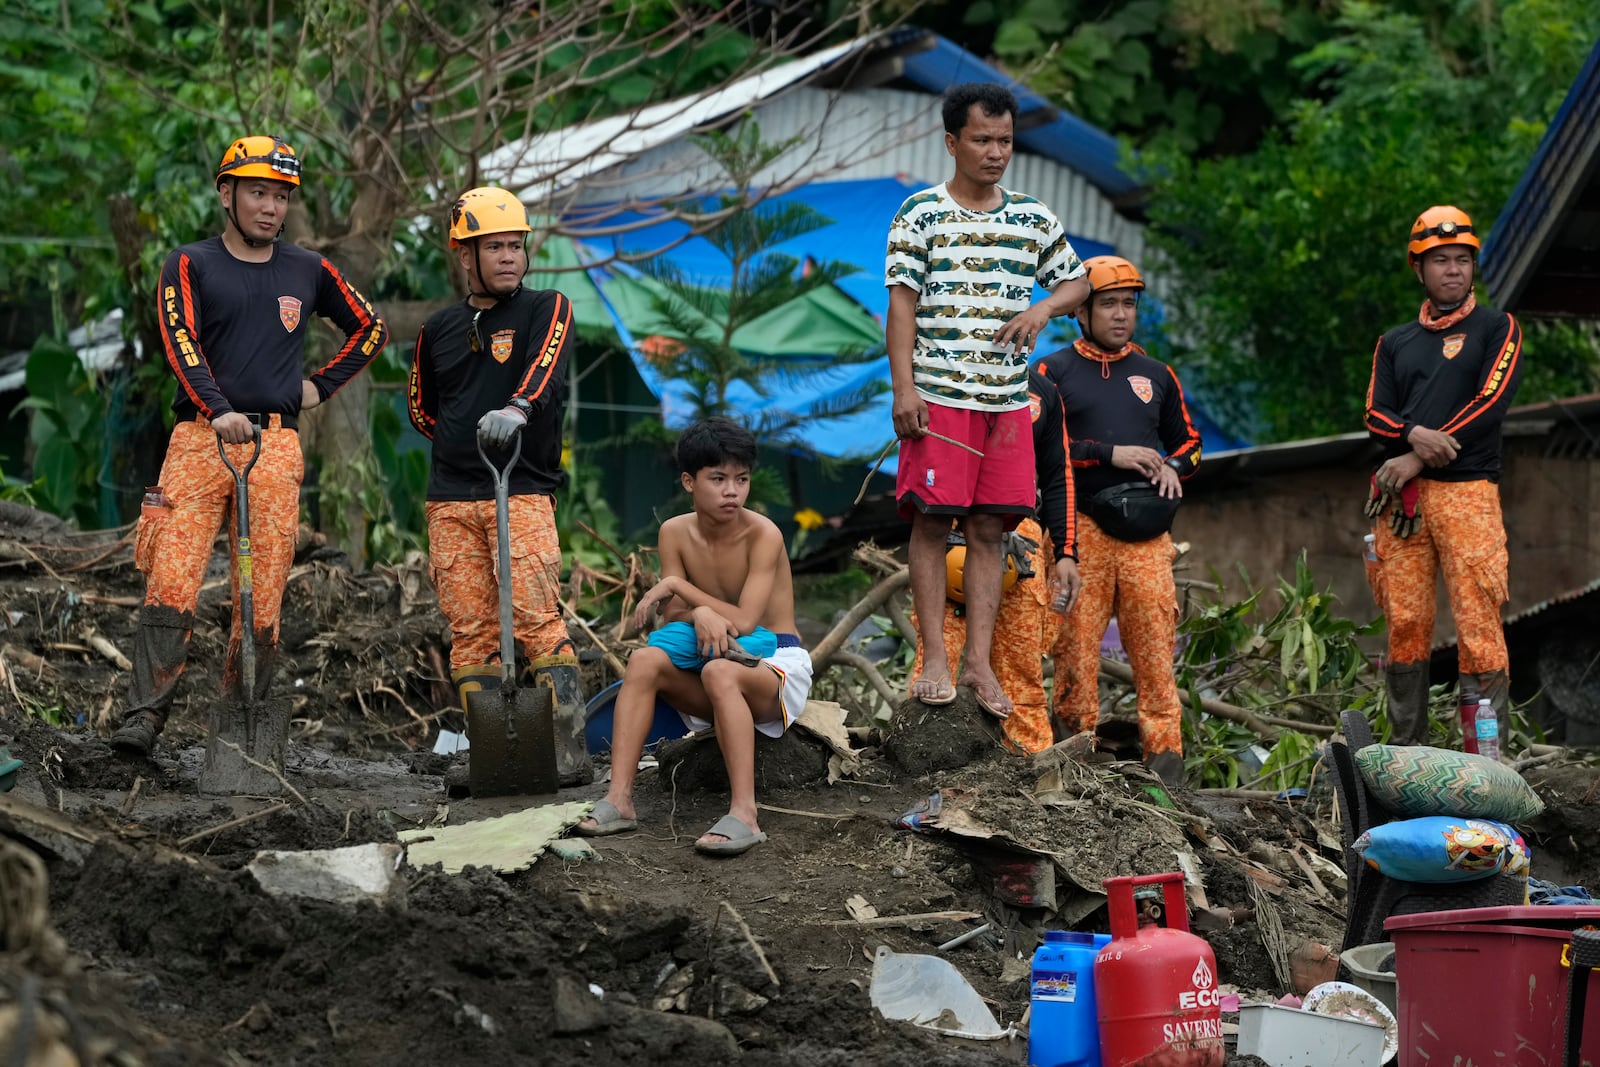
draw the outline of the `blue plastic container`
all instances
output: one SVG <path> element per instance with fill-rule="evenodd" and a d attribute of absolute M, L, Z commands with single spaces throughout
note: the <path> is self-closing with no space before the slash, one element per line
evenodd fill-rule
<path fill-rule="evenodd" d="M 615 701 L 622 684 L 619 680 L 589 699 L 586 706 L 586 747 L 591 754 L 610 751 L 614 720 Z M 645 749 L 650 752 L 663 741 L 681 738 L 690 732 L 679 713 L 663 699 L 658 698 L 652 724 L 646 739 Z"/>
<path fill-rule="evenodd" d="M 1044 942 L 1037 948 L 1032 961 L 1028 1063 L 1034 1067 L 1101 1067 L 1097 1008 L 1094 992 L 1094 960 L 1099 951 L 1112 940 L 1110 934 L 1091 934 L 1066 931 L 1046 931 Z"/>

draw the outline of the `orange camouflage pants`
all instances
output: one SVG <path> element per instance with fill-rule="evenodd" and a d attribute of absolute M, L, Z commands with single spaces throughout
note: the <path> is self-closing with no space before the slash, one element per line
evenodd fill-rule
<path fill-rule="evenodd" d="M 1015 708 L 1003 725 L 1007 739 L 1026 753 L 1038 752 L 1050 746 L 1054 739 L 1047 706 L 1043 674 L 1043 660 L 1062 618 L 1047 608 L 1053 552 L 1035 520 L 1024 519 L 1015 532 L 1041 543 L 1034 556 L 1035 577 L 1018 581 L 1001 599 L 997 614 L 991 664 L 1001 688 L 1012 701 Z M 955 605 L 945 602 L 944 639 L 950 664 L 960 664 L 966 637 L 965 615 L 957 615 Z M 911 677 L 921 676 L 922 651 L 920 641 Z"/>
<path fill-rule="evenodd" d="M 1379 566 L 1371 580 L 1375 600 L 1388 619 L 1390 661 L 1397 664 L 1419 663 L 1430 657 L 1435 619 L 1437 574 L 1442 573 L 1458 636 L 1460 671 L 1473 675 L 1508 670 L 1509 661 L 1500 612 L 1508 597 L 1508 552 L 1497 484 L 1484 480 L 1454 483 L 1420 479 L 1418 503 L 1420 522 L 1413 536 L 1402 539 L 1392 532 L 1387 511 L 1373 526 Z"/>
<path fill-rule="evenodd" d="M 178 421 L 173 430 L 159 480 L 167 504 L 144 506 L 136 533 L 135 563 L 148 579 L 140 623 L 141 631 L 175 631 L 165 639 L 142 632 L 140 645 L 151 644 L 150 655 L 136 657 L 131 706 L 164 710 L 182 673 L 198 595 L 218 531 L 227 523 L 232 561 L 233 619 L 223 683 L 230 692 L 237 684 L 237 658 L 241 643 L 235 481 L 218 453 L 218 437 L 207 421 Z M 282 596 L 293 560 L 299 516 L 299 491 L 304 468 L 298 432 L 282 429 L 276 416 L 262 431 L 261 453 L 248 478 L 254 629 L 258 656 L 269 663 L 276 645 Z M 242 471 L 249 462 L 254 444 L 226 445 L 229 460 Z M 258 669 L 258 688 L 264 690 L 269 671 Z"/>
<path fill-rule="evenodd" d="M 1172 664 L 1176 640 L 1177 600 L 1172 570 L 1175 549 L 1169 533 L 1138 544 L 1109 537 L 1087 514 L 1078 514 L 1079 572 L 1083 582 L 1079 601 L 1061 629 L 1055 648 L 1055 707 L 1068 733 L 1094 730 L 1098 721 L 1100 644 L 1113 614 L 1118 620 L 1120 638 L 1133 673 L 1142 749 L 1146 760 L 1165 752 L 1182 753 L 1181 705 Z"/>
<path fill-rule="evenodd" d="M 482 501 L 429 501 L 425 507 L 430 539 L 430 565 L 440 607 L 452 630 L 451 670 L 497 661 L 501 646 L 498 580 L 498 551 L 494 500 Z M 560 554 L 552 496 L 526 493 L 509 497 L 513 631 L 522 653 L 531 659 L 552 654 L 569 636 L 560 615 Z"/>

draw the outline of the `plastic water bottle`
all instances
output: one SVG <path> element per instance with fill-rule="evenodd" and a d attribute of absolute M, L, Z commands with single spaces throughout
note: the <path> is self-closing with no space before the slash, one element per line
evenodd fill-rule
<path fill-rule="evenodd" d="M 1500 741 L 1498 733 L 1498 719 L 1489 698 L 1481 698 L 1478 703 L 1476 715 L 1477 750 L 1479 754 L 1497 761 L 1500 759 Z"/>
<path fill-rule="evenodd" d="M 1101 1067 L 1097 1006 L 1094 993 L 1094 960 L 1100 949 L 1110 943 L 1111 935 L 1046 930 L 1044 942 L 1037 948 L 1032 961 L 1028 1063 L 1034 1067 Z"/>
<path fill-rule="evenodd" d="M 1477 716 L 1480 697 L 1477 691 L 1470 683 L 1463 679 L 1460 685 L 1458 708 L 1463 740 L 1463 751 L 1470 753 L 1478 753 L 1477 730 Z"/>

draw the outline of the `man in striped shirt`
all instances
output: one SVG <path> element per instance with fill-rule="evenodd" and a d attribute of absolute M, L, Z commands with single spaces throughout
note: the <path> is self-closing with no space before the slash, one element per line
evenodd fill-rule
<path fill-rule="evenodd" d="M 901 514 L 913 522 L 908 554 L 913 598 L 925 647 L 924 671 L 911 683 L 910 696 L 930 705 L 950 704 L 956 695 L 942 631 L 946 591 L 945 544 L 952 521 L 959 521 L 968 546 L 963 580 L 969 620 L 960 683 L 971 686 L 980 705 L 1003 720 L 1014 707 L 995 677 L 989 657 L 1002 579 L 1001 535 L 1034 510 L 1036 496 L 1026 358 L 1052 317 L 1069 313 L 1089 295 L 1085 271 L 1056 217 L 1039 201 L 999 185 L 1012 157 L 1017 102 L 1005 87 L 984 83 L 954 86 L 944 101 L 945 145 L 955 164 L 950 180 L 907 198 L 891 223 L 885 263 L 890 302 L 887 329 L 895 434 L 902 440 L 896 491 Z M 1032 303 L 1035 283 L 1051 293 L 1046 299 Z"/>
<path fill-rule="evenodd" d="M 1408 261 L 1427 294 L 1417 319 L 1385 332 L 1375 348 L 1365 419 L 1370 436 L 1383 447 L 1387 458 L 1374 475 L 1366 513 L 1373 519 L 1378 567 L 1373 577 L 1373 593 L 1389 624 L 1389 662 L 1385 672 L 1395 744 L 1428 743 L 1428 665 L 1435 619 L 1436 575 L 1442 572 L 1457 629 L 1461 676 L 1492 702 L 1506 735 L 1509 696 L 1508 655 L 1499 610 L 1508 597 L 1508 557 L 1498 487 L 1502 466 L 1501 427 L 1520 380 L 1521 329 L 1511 315 L 1476 303 L 1473 286 L 1479 240 L 1468 214 L 1450 205 L 1429 208 L 1412 224 Z"/>

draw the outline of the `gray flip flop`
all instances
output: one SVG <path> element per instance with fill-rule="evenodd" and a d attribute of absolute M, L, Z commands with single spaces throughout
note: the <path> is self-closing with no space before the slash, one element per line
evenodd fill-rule
<path fill-rule="evenodd" d="M 721 856 L 739 856 L 756 845 L 768 839 L 765 832 L 752 832 L 749 826 L 731 814 L 727 814 L 720 819 L 706 832 L 729 838 L 725 841 L 705 843 L 696 840 L 694 847 L 703 854 Z"/>
<path fill-rule="evenodd" d="M 638 824 L 636 819 L 623 817 L 613 803 L 604 798 L 596 802 L 588 818 L 593 819 L 596 825 L 592 827 L 585 827 L 581 822 L 573 827 L 573 832 L 579 836 L 590 837 L 607 836 L 637 829 Z"/>

